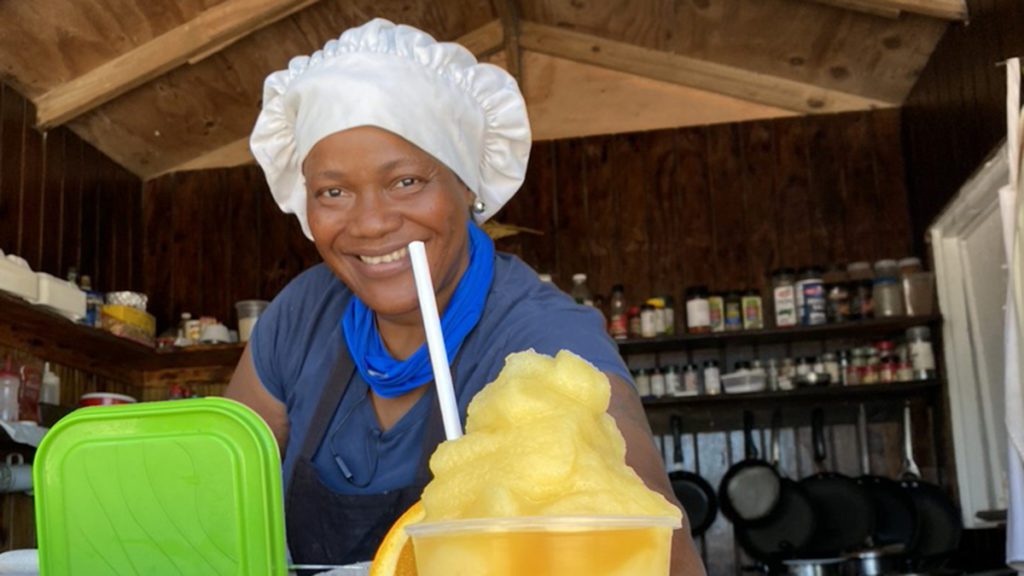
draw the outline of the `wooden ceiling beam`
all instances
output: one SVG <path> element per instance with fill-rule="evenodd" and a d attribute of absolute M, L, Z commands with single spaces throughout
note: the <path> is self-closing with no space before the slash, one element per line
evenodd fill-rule
<path fill-rule="evenodd" d="M 523 49 L 610 69 L 652 79 L 701 89 L 801 113 L 821 113 L 898 106 L 900 102 L 890 102 L 838 91 L 749 70 L 642 47 L 586 34 L 526 21 L 520 21 L 520 44 Z"/>
<path fill-rule="evenodd" d="M 264 27 L 280 20 L 313 4 L 319 0 L 228 0 L 203 12 L 195 18 L 127 52 L 70 81 L 56 87 L 44 94 L 35 102 L 37 109 L 37 124 L 44 129 L 62 124 L 95 108 L 193 59 L 197 61 L 227 46 Z"/>
<path fill-rule="evenodd" d="M 231 167 L 248 164 L 254 161 L 249 145 L 249 135 L 224 145 L 186 162 L 168 169 L 164 169 L 152 174 L 143 176 L 147 180 L 174 172 L 215 168 Z M 501 20 L 496 19 L 454 40 L 469 49 L 479 60 L 500 50 L 504 45 L 504 33 Z"/>
<path fill-rule="evenodd" d="M 521 86 L 523 80 L 521 63 L 522 57 L 519 41 L 519 28 L 520 14 L 515 0 L 493 0 L 492 5 L 498 15 L 503 29 L 506 64 L 507 69 Z"/>
<path fill-rule="evenodd" d="M 897 17 L 902 12 L 910 13 L 952 21 L 965 21 L 969 18 L 966 0 L 812 0 L 819 3 L 890 17 Z"/>

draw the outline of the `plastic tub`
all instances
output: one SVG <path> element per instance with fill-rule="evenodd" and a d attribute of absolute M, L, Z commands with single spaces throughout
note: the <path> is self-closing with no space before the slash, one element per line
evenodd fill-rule
<path fill-rule="evenodd" d="M 246 342 L 249 340 L 251 333 L 260 314 L 265 310 L 270 303 L 264 300 L 244 300 L 235 303 L 239 321 L 239 341 Z"/>
<path fill-rule="evenodd" d="M 79 404 L 81 407 L 100 406 L 108 406 L 128 404 L 133 404 L 138 401 L 130 396 L 121 394 L 104 392 L 98 392 L 83 394 L 80 398 Z"/>
<path fill-rule="evenodd" d="M 592 576 L 665 576 L 669 574 L 672 530 L 680 528 L 679 520 L 664 517 L 586 516 L 560 517 L 527 517 L 461 520 L 412 525 L 406 528 L 414 544 L 418 576 L 449 576 L 457 573 L 478 576 L 561 576 L 578 574 Z"/>

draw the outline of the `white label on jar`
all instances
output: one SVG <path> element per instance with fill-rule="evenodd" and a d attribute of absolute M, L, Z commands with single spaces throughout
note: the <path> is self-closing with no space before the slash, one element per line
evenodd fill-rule
<path fill-rule="evenodd" d="M 665 377 L 661 372 L 656 372 L 651 377 L 650 384 L 651 390 L 651 394 L 656 397 L 663 397 L 666 393 L 666 382 Z"/>
<path fill-rule="evenodd" d="M 910 355 L 911 361 L 914 371 L 935 370 L 935 362 L 933 350 L 930 342 L 919 340 L 910 342 Z"/>
<path fill-rule="evenodd" d="M 648 338 L 654 338 L 657 334 L 655 323 L 655 314 L 653 309 L 646 309 L 641 312 L 641 337 Z"/>
<path fill-rule="evenodd" d="M 784 285 L 774 288 L 775 320 L 776 326 L 783 327 L 795 326 L 797 322 L 796 311 L 795 290 L 792 285 Z"/>
<path fill-rule="evenodd" d="M 710 311 L 709 304 L 707 299 L 692 299 L 686 302 L 687 316 L 687 326 L 692 329 L 696 328 L 710 327 Z"/>
<path fill-rule="evenodd" d="M 721 385 L 719 369 L 716 367 L 709 367 L 704 369 L 705 394 L 716 395 L 721 392 Z"/>

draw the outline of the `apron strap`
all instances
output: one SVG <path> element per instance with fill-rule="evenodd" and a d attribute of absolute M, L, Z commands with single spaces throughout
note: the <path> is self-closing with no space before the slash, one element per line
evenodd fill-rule
<path fill-rule="evenodd" d="M 325 384 L 306 435 L 301 453 L 302 458 L 312 460 L 322 441 L 328 429 L 341 400 L 350 382 L 355 371 L 355 365 L 348 350 L 347 345 L 343 343 L 334 366 Z"/>

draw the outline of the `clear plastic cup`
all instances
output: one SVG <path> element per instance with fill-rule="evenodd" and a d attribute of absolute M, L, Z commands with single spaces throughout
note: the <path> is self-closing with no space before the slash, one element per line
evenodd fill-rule
<path fill-rule="evenodd" d="M 247 342 L 249 339 L 258 317 L 269 304 L 269 302 L 262 300 L 244 300 L 235 303 L 239 321 L 238 328 L 240 342 Z"/>
<path fill-rule="evenodd" d="M 450 576 L 454 574 L 471 574 L 475 576 L 557 576 L 576 575 L 599 576 L 665 576 L 669 575 L 672 531 L 680 527 L 680 521 L 671 518 L 599 516 L 595 517 L 528 517 L 461 520 L 411 525 L 405 529 L 413 541 L 418 575 L 423 576 Z"/>

